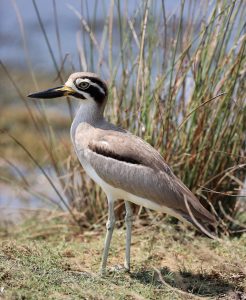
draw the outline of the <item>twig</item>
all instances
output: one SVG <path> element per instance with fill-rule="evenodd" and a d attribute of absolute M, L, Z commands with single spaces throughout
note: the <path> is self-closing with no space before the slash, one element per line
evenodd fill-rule
<path fill-rule="evenodd" d="M 201 186 L 198 187 L 202 188 L 203 191 L 205 191 L 216 194 L 219 194 L 232 197 L 240 197 L 238 196 L 242 197 L 246 197 L 246 195 L 233 194 L 229 194 L 225 192 L 219 192 L 205 187 Z"/>
<path fill-rule="evenodd" d="M 226 213 L 222 205 L 221 201 L 219 201 L 219 206 L 222 212 L 226 219 L 239 226 L 245 229 L 246 229 L 246 225 L 242 224 L 236 220 Z"/>
<path fill-rule="evenodd" d="M 172 286 L 166 282 L 163 278 L 162 274 L 161 274 L 160 270 L 159 270 L 156 268 L 152 266 L 152 267 L 158 275 L 161 282 L 161 283 L 169 289 L 173 290 L 178 293 L 186 296 L 185 297 L 184 299 L 187 299 L 187 296 L 191 297 L 193 299 L 198 299 L 196 300 L 200 299 L 199 300 L 201 299 L 201 297 L 194 295 L 188 292 L 184 291 Z"/>
<path fill-rule="evenodd" d="M 179 126 L 178 129 L 179 131 L 181 128 L 187 121 L 192 114 L 193 113 L 197 110 L 199 109 L 208 103 L 221 96 L 226 94 L 228 93 L 223 93 L 219 94 L 212 98 L 202 103 L 191 111 L 185 118 Z"/>
<path fill-rule="evenodd" d="M 143 70 L 143 64 L 142 66 L 143 57 L 144 43 L 145 39 L 146 27 L 148 19 L 148 16 L 150 4 L 150 0 L 147 0 L 146 5 L 144 18 L 142 34 L 141 39 L 140 51 L 138 65 L 139 63 L 138 70 L 136 84 L 136 99 L 139 99 L 139 87 L 140 75 L 142 74 Z"/>

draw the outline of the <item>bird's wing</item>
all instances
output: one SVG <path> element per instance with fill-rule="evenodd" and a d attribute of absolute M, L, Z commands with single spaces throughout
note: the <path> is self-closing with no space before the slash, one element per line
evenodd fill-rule
<path fill-rule="evenodd" d="M 169 166 L 165 162 L 161 155 L 149 144 L 144 141 L 140 138 L 128 132 L 122 132 L 111 130 L 106 131 L 104 130 L 98 130 L 97 134 L 94 139 L 91 140 L 89 144 L 89 149 L 96 153 L 100 154 L 106 157 L 114 158 L 119 161 L 123 161 L 134 164 L 140 165 L 151 168 L 157 171 L 160 170 L 172 176 L 174 176 Z"/>
<path fill-rule="evenodd" d="M 190 221 L 189 216 L 184 199 L 185 195 L 194 216 L 203 223 L 210 223 L 214 220 L 212 215 L 202 206 L 198 200 L 186 186 L 177 178 L 158 152 L 148 144 L 139 138 L 129 133 L 125 133 L 112 130 L 103 130 L 97 129 L 97 133 L 91 137 L 87 148 L 83 154 L 96 172 L 104 181 L 116 188 L 124 190 L 143 198 L 151 200 L 160 205 L 170 208 Z"/>

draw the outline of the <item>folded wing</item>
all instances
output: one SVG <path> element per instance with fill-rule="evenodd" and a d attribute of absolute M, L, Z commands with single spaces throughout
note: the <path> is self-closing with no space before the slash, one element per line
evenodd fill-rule
<path fill-rule="evenodd" d="M 194 217 L 202 224 L 212 224 L 215 220 L 213 216 L 201 205 L 199 201 L 187 187 L 177 178 L 158 152 L 148 144 L 139 138 L 129 133 L 124 133 L 111 130 L 99 130 L 96 136 L 92 139 L 84 153 L 84 155 L 98 175 L 107 183 L 115 187 L 129 192 L 137 196 L 151 200 L 158 204 L 169 208 L 176 212 L 189 221 L 194 224 L 185 204 L 184 195 L 187 200 L 188 205 Z"/>

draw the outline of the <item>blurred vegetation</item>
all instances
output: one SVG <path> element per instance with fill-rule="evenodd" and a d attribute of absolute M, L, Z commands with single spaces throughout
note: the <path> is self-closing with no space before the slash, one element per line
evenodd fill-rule
<path fill-rule="evenodd" d="M 245 88 L 246 63 L 245 5 L 244 1 L 215 1 L 211 7 L 206 0 L 200 7 L 191 1 L 181 1 L 176 15 L 167 15 L 164 1 L 142 1 L 136 9 L 134 16 L 130 16 L 121 10 L 120 1 L 111 1 L 104 13 L 104 24 L 100 24 L 102 32 L 100 41 L 94 32 L 97 22 L 96 16 L 88 23 L 85 17 L 71 7 L 81 26 L 80 37 L 83 42 L 77 45 L 81 71 L 90 70 L 102 75 L 108 82 L 110 90 L 106 115 L 109 120 L 129 130 L 146 140 L 158 150 L 172 167 L 174 171 L 208 208 L 216 211 L 229 225 L 235 223 L 232 218 L 243 210 L 237 199 L 245 178 L 245 143 L 246 121 Z M 31 163 L 43 173 L 54 189 L 57 195 L 55 202 L 63 202 L 74 216 L 76 210 L 84 213 L 88 222 L 92 224 L 100 222 L 105 217 L 106 209 L 105 195 L 85 175 L 76 158 L 69 142 L 69 126 L 73 113 L 73 105 L 70 98 L 65 100 L 67 115 L 62 114 L 57 108 L 60 101 L 53 101 L 52 105 L 27 100 L 26 96 L 29 92 L 54 86 L 64 82 L 70 72 L 74 71 L 73 65 L 67 63 L 67 55 L 57 60 L 40 15 L 37 3 L 33 3 L 44 40 L 48 47 L 54 67 L 54 74 L 39 74 L 33 71 L 31 63 L 28 59 L 28 48 L 26 57 L 29 73 L 18 72 L 9 68 L 1 61 L 1 75 L 4 79 L 1 108 L 1 156 L 14 164 L 17 170 L 20 164 Z M 32 190 L 32 184 L 22 180 L 19 175 L 11 178 L 5 174 L 1 179 L 13 182 L 24 189 Z M 64 197 L 57 189 L 51 176 L 46 171 L 47 166 L 59 181 Z M 57 40 L 60 36 L 59 23 L 56 19 Z M 22 30 L 23 45 L 26 45 L 26 33 Z M 204 19 L 195 19 L 202 11 Z M 9 97 L 19 99 L 9 103 Z M 32 81 L 25 81 L 26 74 Z M 188 14 L 184 17 L 184 10 L 188 10 Z"/>

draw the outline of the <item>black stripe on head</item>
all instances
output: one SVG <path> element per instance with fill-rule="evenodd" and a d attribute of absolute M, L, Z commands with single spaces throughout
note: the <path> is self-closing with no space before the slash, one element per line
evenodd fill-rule
<path fill-rule="evenodd" d="M 98 104 L 102 104 L 107 97 L 108 95 L 108 91 L 107 87 L 105 83 L 99 79 L 94 77 L 90 77 L 86 76 L 88 77 L 83 77 L 80 79 L 87 79 L 96 84 L 104 91 L 102 92 L 97 86 L 91 85 L 85 89 L 80 88 L 76 83 L 76 80 L 74 83 L 77 88 L 83 92 L 89 94 Z"/>
<path fill-rule="evenodd" d="M 76 92 L 71 95 L 76 98 L 85 100 L 85 97 L 81 94 Z"/>

